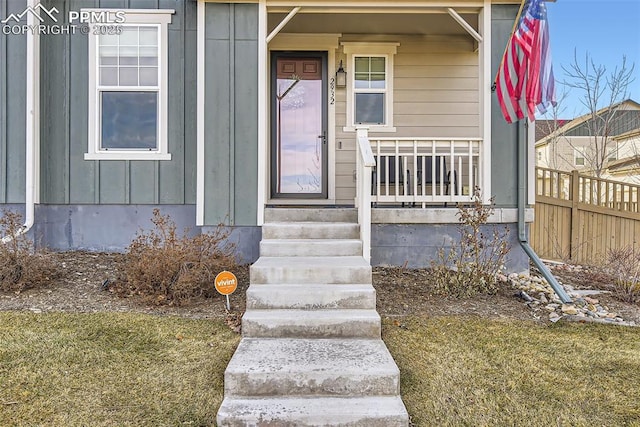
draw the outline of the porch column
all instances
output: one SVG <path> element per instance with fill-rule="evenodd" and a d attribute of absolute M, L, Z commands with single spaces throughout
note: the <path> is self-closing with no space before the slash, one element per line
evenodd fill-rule
<path fill-rule="evenodd" d="M 260 226 L 264 224 L 264 211 L 269 182 L 267 163 L 268 156 L 267 137 L 267 125 L 268 121 L 267 112 L 268 69 L 267 60 L 267 11 L 266 0 L 259 0 L 258 7 L 258 34 L 257 38 L 258 48 L 258 116 L 257 120 L 258 126 L 258 167 L 257 215 L 257 225 Z"/>
<path fill-rule="evenodd" d="M 492 195 L 491 178 L 491 100 L 492 93 L 491 90 L 492 83 L 491 66 L 491 0 L 484 0 L 484 4 L 479 16 L 479 31 L 482 36 L 482 41 L 479 42 L 479 73 L 480 83 L 479 87 L 480 111 L 480 129 L 483 141 L 483 146 L 481 155 L 482 173 L 481 181 L 483 186 L 482 190 L 483 202 L 488 204 Z"/>

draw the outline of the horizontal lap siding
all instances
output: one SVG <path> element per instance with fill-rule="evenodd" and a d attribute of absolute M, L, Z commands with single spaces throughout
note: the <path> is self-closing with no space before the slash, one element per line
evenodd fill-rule
<path fill-rule="evenodd" d="M 0 204 L 17 203 L 24 203 L 25 189 L 25 149 L 26 133 L 25 129 L 26 111 L 25 97 L 26 83 L 26 35 L 10 35 L 0 34 Z M 12 13 L 18 13 L 25 9 L 26 0 L 2 0 L 0 4 L 0 15 L 3 19 Z"/>
<path fill-rule="evenodd" d="M 394 125 L 398 131 L 394 134 L 382 133 L 376 135 L 383 137 L 478 137 L 480 132 L 479 127 L 479 114 L 478 57 L 470 38 L 448 37 L 387 36 L 385 40 L 400 43 L 394 59 Z M 340 88 L 337 92 L 336 119 L 336 203 L 341 204 L 352 204 L 355 194 L 355 182 L 353 177 L 356 159 L 354 132 L 342 132 L 346 122 L 346 90 Z M 342 40 L 359 41 L 350 35 Z M 340 50 L 337 59 L 347 60 Z"/>
<path fill-rule="evenodd" d="M 41 203 L 70 204 L 194 204 L 196 179 L 196 67 L 196 2 L 169 0 L 50 0 L 42 3 L 49 7 L 56 6 L 65 21 L 70 10 L 78 11 L 83 8 L 175 9 L 168 33 L 168 145 L 172 161 L 88 161 L 84 159 L 88 144 L 88 36 L 80 34 L 45 36 L 41 38 Z"/>

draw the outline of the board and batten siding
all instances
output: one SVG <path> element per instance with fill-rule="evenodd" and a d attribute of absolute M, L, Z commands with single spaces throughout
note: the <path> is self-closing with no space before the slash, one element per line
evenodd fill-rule
<path fill-rule="evenodd" d="M 175 9 L 168 30 L 168 147 L 172 157 L 171 161 L 83 160 L 88 146 L 88 36 L 81 34 L 41 36 L 41 204 L 196 204 L 196 109 L 197 11 L 196 2 L 176 0 L 50 0 L 41 2 L 48 7 L 55 6 L 60 12 L 59 17 L 66 22 L 70 10 L 78 11 L 83 8 Z"/>
<path fill-rule="evenodd" d="M 478 54 L 470 37 L 446 36 L 389 36 L 375 36 L 375 42 L 399 42 L 394 60 L 394 118 L 393 122 L 397 133 L 369 133 L 373 137 L 480 137 L 479 75 Z M 355 132 L 344 132 L 343 128 L 346 124 L 346 89 L 336 89 L 336 204 L 352 204 L 355 196 L 355 183 L 354 174 L 356 161 Z M 340 41 L 368 41 L 366 37 L 345 36 Z M 346 62 L 346 57 L 340 47 L 336 60 Z"/>
<path fill-rule="evenodd" d="M 26 35 L 10 35 L 0 34 L 0 204 L 24 203 L 25 197 L 25 168 L 26 114 Z M 26 0 L 1 0 L 0 5 L 0 19 L 5 19 L 9 14 L 22 12 L 26 6 Z"/>
<path fill-rule="evenodd" d="M 514 124 L 507 124 L 502 114 L 494 91 L 491 98 L 491 136 L 492 140 L 491 165 L 492 195 L 495 196 L 495 204 L 499 207 L 517 207 L 517 154 L 518 126 L 524 126 L 524 120 Z M 519 7 L 518 5 L 492 5 L 492 24 L 491 77 L 495 77 L 503 55 L 504 50 L 510 35 Z"/>
<path fill-rule="evenodd" d="M 205 96 L 204 153 L 205 160 L 204 187 L 204 225 L 215 225 L 221 223 L 238 226 L 257 225 L 257 175 L 258 159 L 257 155 L 258 81 L 257 44 L 258 8 L 257 4 L 228 4 L 206 3 L 205 8 Z"/>

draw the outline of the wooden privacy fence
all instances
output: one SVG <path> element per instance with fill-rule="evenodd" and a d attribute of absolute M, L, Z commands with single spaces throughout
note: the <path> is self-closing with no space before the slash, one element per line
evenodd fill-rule
<path fill-rule="evenodd" d="M 592 264 L 602 262 L 610 249 L 640 245 L 640 185 L 582 175 L 578 171 L 568 172 L 546 168 L 536 167 L 536 191 L 535 220 L 531 227 L 530 236 L 533 247 L 542 258 L 569 260 L 576 263 Z"/>

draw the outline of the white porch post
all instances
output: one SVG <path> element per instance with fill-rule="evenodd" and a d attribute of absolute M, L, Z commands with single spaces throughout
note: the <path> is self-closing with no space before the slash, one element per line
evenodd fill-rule
<path fill-rule="evenodd" d="M 268 87 L 267 74 L 267 11 L 266 0 L 259 0 L 258 7 L 258 101 L 258 116 L 257 120 L 258 128 L 258 166 L 257 183 L 258 187 L 257 196 L 257 225 L 260 226 L 264 224 L 264 212 L 266 197 L 269 187 L 268 169 L 266 166 L 268 157 L 267 136 L 267 93 Z"/>
<path fill-rule="evenodd" d="M 204 204 L 205 200 L 204 183 L 204 172 L 205 168 L 204 151 L 205 90 L 205 3 L 198 0 L 197 9 L 197 89 L 197 162 L 196 166 L 197 170 L 196 191 L 196 225 L 200 226 L 204 225 Z"/>
<path fill-rule="evenodd" d="M 375 165 L 375 159 L 372 152 L 370 142 L 368 138 L 368 127 L 358 127 L 356 130 L 357 139 L 356 146 L 356 153 L 357 167 L 356 172 L 357 176 L 355 205 L 358 211 L 358 222 L 360 229 L 360 237 L 362 244 L 363 256 L 367 262 L 370 262 L 371 256 L 371 183 L 372 169 Z"/>
<path fill-rule="evenodd" d="M 491 65 L 491 0 L 484 0 L 484 4 L 479 16 L 479 30 L 483 40 L 479 43 L 479 47 L 480 107 L 480 117 L 481 133 L 483 140 L 482 155 L 481 153 L 482 186 L 483 202 L 488 203 L 492 195 L 491 176 L 491 98 L 492 94 L 491 89 L 492 84 Z"/>

